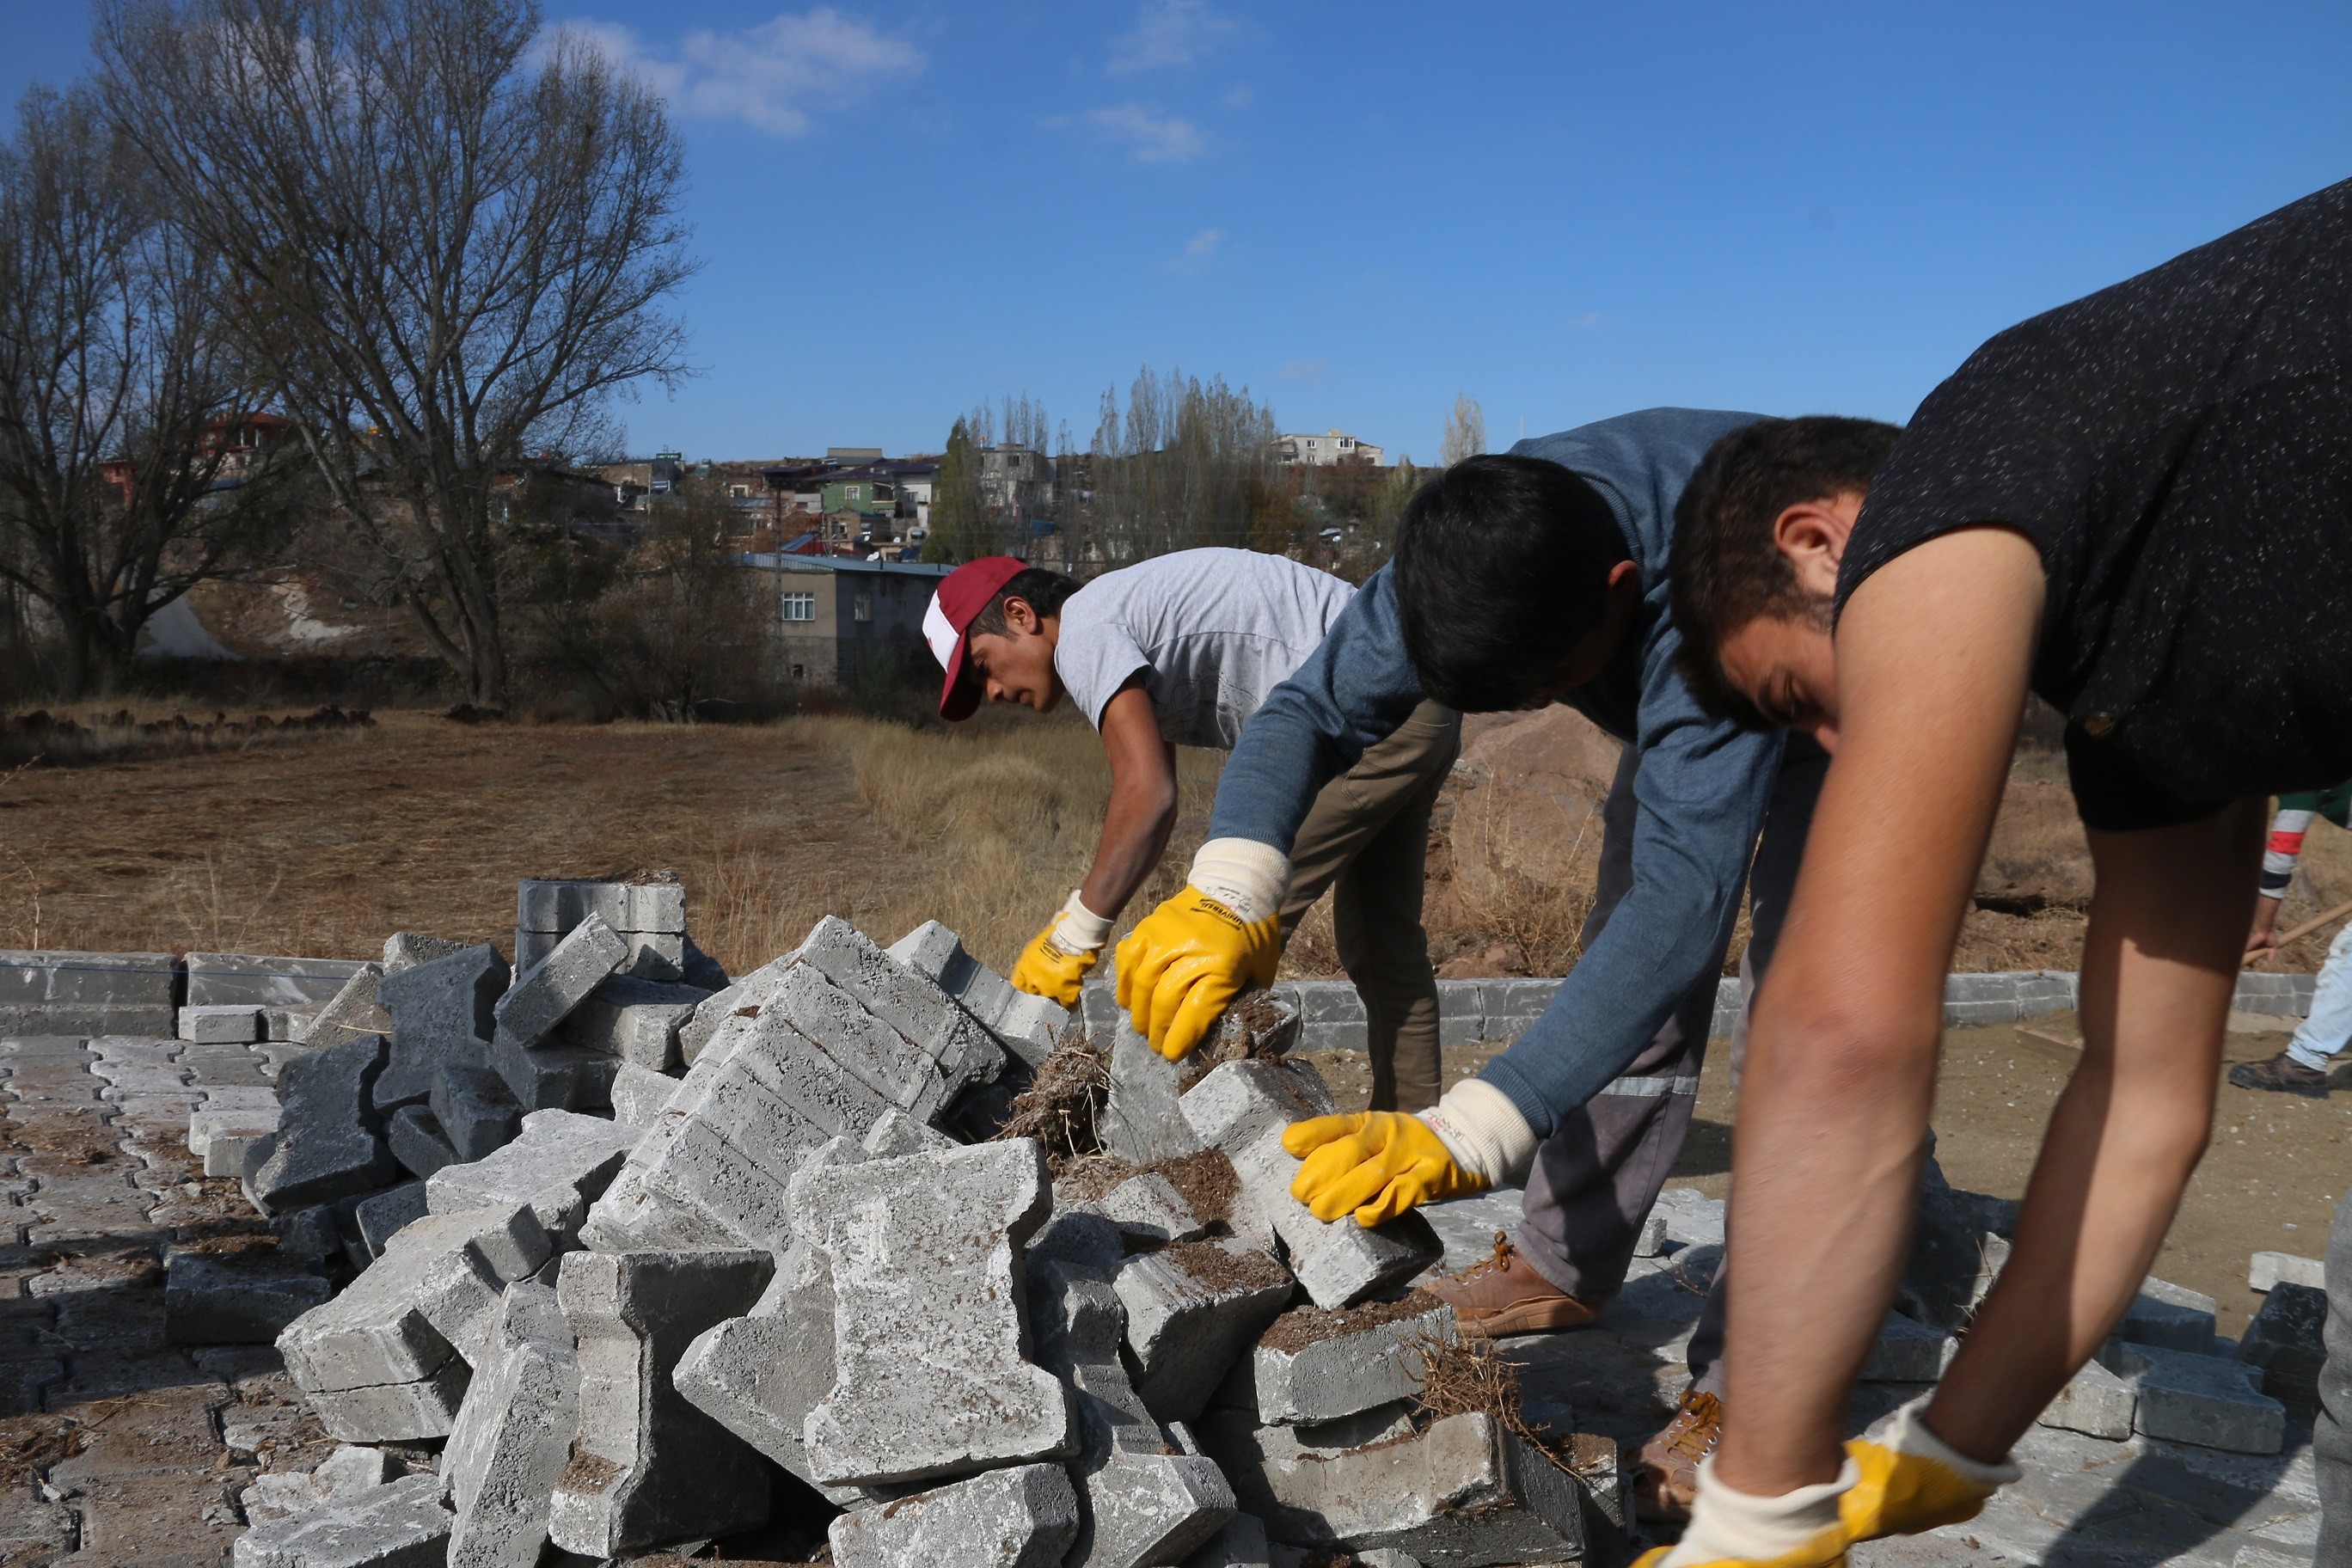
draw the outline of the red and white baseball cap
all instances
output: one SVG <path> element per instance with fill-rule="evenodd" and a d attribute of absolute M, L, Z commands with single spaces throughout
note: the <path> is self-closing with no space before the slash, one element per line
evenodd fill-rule
<path fill-rule="evenodd" d="M 942 580 L 923 616 L 924 637 L 946 673 L 938 712 L 949 721 L 967 719 L 981 703 L 982 692 L 978 683 L 967 680 L 965 632 L 972 621 L 1012 579 L 1026 569 L 1026 563 L 1010 556 L 979 558 L 958 568 Z"/>

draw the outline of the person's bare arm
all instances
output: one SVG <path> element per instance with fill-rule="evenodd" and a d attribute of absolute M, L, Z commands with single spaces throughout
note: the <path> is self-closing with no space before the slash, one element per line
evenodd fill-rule
<path fill-rule="evenodd" d="M 2257 897 L 2254 917 L 2245 944 L 2243 962 L 2249 967 L 2276 954 L 2279 945 L 2275 930 L 2276 919 L 2284 899 L 2263 894 Z"/>
<path fill-rule="evenodd" d="M 2042 604 L 2044 581 L 2034 546 L 2007 530 L 1981 527 L 1921 544 L 1879 570 L 1851 596 L 1837 633 L 1839 731 L 1788 920 L 1754 1015 L 1736 1137 L 1725 1437 L 1715 1464 L 1723 1484 L 1746 1493 L 1773 1497 L 1838 1477 L 1847 1395 L 1882 1322 L 1904 1261 L 1934 1082 L 1945 974 L 2008 772 Z"/>
<path fill-rule="evenodd" d="M 2014 1247 L 1926 1415 L 1931 1429 L 1964 1455 L 1988 1461 L 2003 1456 L 2107 1334 L 2139 1289 L 2209 1137 L 2224 1029 L 2259 863 L 2263 802 L 2252 799 L 2200 822 L 2147 832 L 2088 834 L 2097 877 L 2080 974 L 2084 1056 L 2054 1110 L 2025 1199 Z"/>
<path fill-rule="evenodd" d="M 1091 868 L 1078 890 L 1084 904 L 1097 915 L 1115 919 L 1157 864 L 1173 827 L 1178 801 L 1173 748 L 1160 736 L 1151 699 L 1139 683 L 1117 691 L 1102 710 L 1099 731 L 1112 771 L 1112 787 L 1102 834 Z"/>

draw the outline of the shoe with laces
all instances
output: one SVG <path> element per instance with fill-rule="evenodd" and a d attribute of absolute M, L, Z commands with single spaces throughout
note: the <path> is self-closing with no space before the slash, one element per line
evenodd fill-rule
<path fill-rule="evenodd" d="M 1633 1476 L 1637 1516 L 1648 1521 L 1687 1523 L 1697 1489 L 1699 1463 L 1712 1452 L 1721 1437 L 1722 1405 L 1716 1395 L 1694 1390 L 1685 1393 L 1677 1412 L 1666 1426 L 1641 1447 Z"/>
<path fill-rule="evenodd" d="M 1587 1302 L 1559 1289 L 1534 1270 L 1499 1232 L 1496 1233 L 1494 1256 L 1429 1289 L 1455 1310 L 1457 1330 L 1465 1340 L 1492 1340 L 1519 1334 L 1561 1331 L 1587 1326 L 1601 1318 L 1603 1305 Z"/>
<path fill-rule="evenodd" d="M 2241 1063 L 2229 1068 L 2228 1082 L 2238 1087 L 2324 1100 L 2329 1093 L 2328 1073 L 2305 1067 L 2295 1060 L 2284 1050 L 2267 1061 Z"/>

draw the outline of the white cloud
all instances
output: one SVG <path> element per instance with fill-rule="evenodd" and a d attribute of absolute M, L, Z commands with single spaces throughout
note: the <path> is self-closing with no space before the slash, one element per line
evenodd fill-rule
<path fill-rule="evenodd" d="M 1148 0 L 1139 9 L 1133 29 L 1112 41 L 1112 52 L 1107 68 L 1114 76 L 1150 70 L 1179 68 L 1193 64 L 1213 50 L 1221 39 L 1236 29 L 1234 22 L 1214 13 L 1202 0 Z"/>
<path fill-rule="evenodd" d="M 688 31 L 673 49 L 651 48 L 625 26 L 600 22 L 567 23 L 565 29 L 588 42 L 617 65 L 636 74 L 683 114 L 705 119 L 738 121 L 779 137 L 800 137 L 811 129 L 813 111 L 854 103 L 882 84 L 920 74 L 928 60 L 914 46 L 830 7 L 820 6 L 800 14 L 786 12 L 740 32 Z"/>
<path fill-rule="evenodd" d="M 1075 118 L 1058 117 L 1046 122 L 1050 127 L 1078 125 L 1092 131 L 1101 139 L 1125 145 L 1133 160 L 1143 163 L 1185 163 L 1205 152 L 1206 142 L 1196 125 L 1181 116 L 1161 114 L 1135 102 L 1123 105 L 1089 110 Z"/>
<path fill-rule="evenodd" d="M 1226 237 L 1225 230 L 1212 227 L 1199 232 L 1187 242 L 1179 255 L 1168 264 L 1173 270 L 1189 273 L 1199 271 L 1215 257 Z"/>

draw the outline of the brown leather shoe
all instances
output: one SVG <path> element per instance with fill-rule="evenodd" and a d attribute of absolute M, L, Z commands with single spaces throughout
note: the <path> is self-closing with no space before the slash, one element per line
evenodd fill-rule
<path fill-rule="evenodd" d="M 1465 1340 L 1491 1340 L 1518 1334 L 1559 1331 L 1584 1327 L 1599 1320 L 1603 1306 L 1584 1301 L 1559 1289 L 1525 1262 L 1500 1232 L 1496 1233 L 1494 1256 L 1429 1289 L 1455 1310 L 1458 1331 Z"/>
<path fill-rule="evenodd" d="M 1642 1446 L 1633 1475 L 1636 1514 L 1643 1520 L 1662 1522 L 1688 1522 L 1697 1489 L 1699 1463 L 1715 1448 L 1721 1436 L 1722 1405 L 1717 1396 L 1694 1390 L 1685 1393 L 1675 1415 L 1664 1429 Z"/>

